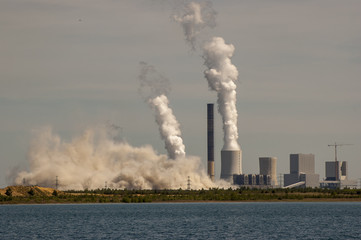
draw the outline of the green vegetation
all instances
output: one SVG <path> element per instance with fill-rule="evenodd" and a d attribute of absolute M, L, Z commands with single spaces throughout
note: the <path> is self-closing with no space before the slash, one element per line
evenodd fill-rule
<path fill-rule="evenodd" d="M 14 204 L 21 203 L 133 203 L 156 202 L 169 202 L 176 201 L 180 202 L 197 201 L 361 201 L 361 189 L 351 189 L 335 190 L 314 188 L 292 189 L 251 189 L 247 188 L 231 189 L 222 189 L 216 188 L 205 190 L 206 189 L 196 190 L 133 190 L 101 189 L 78 191 L 73 190 L 67 191 L 59 191 L 51 189 L 46 192 L 39 187 L 34 186 L 21 190 L 25 193 L 16 195 L 16 187 L 8 187 L 6 191 L 5 195 L 0 195 L 0 203 Z M 27 188 L 20 186 L 18 188 Z"/>
<path fill-rule="evenodd" d="M 12 195 L 12 189 L 11 188 L 7 188 L 5 193 L 7 197 L 8 196 L 11 197 Z"/>

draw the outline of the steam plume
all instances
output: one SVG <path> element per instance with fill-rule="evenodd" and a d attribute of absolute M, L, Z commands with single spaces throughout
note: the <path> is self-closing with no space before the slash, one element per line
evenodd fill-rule
<path fill-rule="evenodd" d="M 207 69 L 204 73 L 209 85 L 212 90 L 217 92 L 217 96 L 218 110 L 222 116 L 224 136 L 224 143 L 223 150 L 239 150 L 239 146 L 237 142 L 238 136 L 237 123 L 236 94 L 236 86 L 235 81 L 237 80 L 238 74 L 237 68 L 232 64 L 230 58 L 232 57 L 235 47 L 231 44 L 227 45 L 222 37 L 215 37 L 203 45 L 203 55 Z"/>
<path fill-rule="evenodd" d="M 168 153 L 169 158 L 174 159 L 181 157 L 185 157 L 185 147 L 182 139 L 178 121 L 176 119 L 171 108 L 169 107 L 169 103 L 168 99 L 166 95 L 170 90 L 170 85 L 168 80 L 162 75 L 157 72 L 154 67 L 147 64 L 141 61 L 141 72 L 139 76 L 140 84 L 141 85 L 139 90 L 144 99 L 147 101 L 154 111 L 157 125 L 158 123 L 159 130 L 161 137 L 165 142 L 165 147 Z"/>
<path fill-rule="evenodd" d="M 199 3 L 195 2 L 189 2 L 184 8 L 182 14 L 178 15 L 174 15 L 173 18 L 176 22 L 180 23 L 183 28 L 185 39 L 190 45 L 192 48 L 192 50 L 195 50 L 197 37 L 202 29 L 207 28 L 207 27 L 211 28 L 215 27 L 215 20 L 216 12 L 212 8 L 211 2 L 203 2 Z"/>
<path fill-rule="evenodd" d="M 23 179 L 26 179 L 27 184 L 51 187 L 55 187 L 55 176 L 59 176 L 59 183 L 60 189 L 91 189 L 102 188 L 107 180 L 109 188 L 148 189 L 176 189 L 181 188 L 186 189 L 187 185 L 187 177 L 190 176 L 192 183 L 192 189 L 210 188 L 216 186 L 207 176 L 205 170 L 201 168 L 201 160 L 197 157 L 189 157 L 169 161 L 166 155 L 159 155 L 153 150 L 151 146 L 133 147 L 125 142 L 115 142 L 108 137 L 104 128 L 89 129 L 80 136 L 76 137 L 69 142 L 65 142 L 58 136 L 52 133 L 51 128 L 46 128 L 39 131 L 33 141 L 28 156 L 30 164 L 30 171 L 25 171 L 18 173 L 15 179 L 15 184 L 22 184 Z M 229 185 L 222 185 L 229 188 Z"/>

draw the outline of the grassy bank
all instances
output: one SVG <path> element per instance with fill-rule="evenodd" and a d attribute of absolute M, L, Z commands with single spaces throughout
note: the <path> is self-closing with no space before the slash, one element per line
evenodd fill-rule
<path fill-rule="evenodd" d="M 102 189 L 78 191 L 59 191 L 49 188 L 43 188 L 36 186 L 13 186 L 0 190 L 0 204 L 22 204 L 63 203 L 131 203 L 154 202 L 192 202 L 215 201 L 361 201 L 361 189 L 346 189 L 340 190 L 318 189 L 307 188 L 303 189 L 250 189 L 246 188 L 234 189 L 229 189 L 185 190 L 180 189 L 176 190 L 130 190 Z"/>

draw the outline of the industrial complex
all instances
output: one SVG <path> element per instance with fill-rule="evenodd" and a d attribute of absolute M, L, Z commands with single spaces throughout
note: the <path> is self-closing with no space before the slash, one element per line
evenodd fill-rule
<path fill-rule="evenodd" d="M 357 180 L 348 180 L 347 171 L 347 161 L 337 161 L 337 147 L 351 144 L 336 144 L 329 145 L 335 147 L 335 161 L 329 161 L 325 162 L 325 173 L 326 178 L 320 182 L 320 175 L 315 172 L 315 155 L 299 153 L 295 154 L 290 154 L 290 172 L 283 175 L 283 179 L 277 181 L 277 157 L 259 157 L 259 174 L 245 174 L 242 170 L 242 149 L 221 149 L 221 171 L 220 178 L 234 185 L 256 188 L 304 188 L 309 187 L 314 188 L 318 187 L 323 188 L 339 189 L 348 188 L 357 188 Z M 214 181 L 215 176 L 214 153 L 214 105 L 210 102 L 207 106 L 207 146 L 208 168 L 208 176 Z"/>

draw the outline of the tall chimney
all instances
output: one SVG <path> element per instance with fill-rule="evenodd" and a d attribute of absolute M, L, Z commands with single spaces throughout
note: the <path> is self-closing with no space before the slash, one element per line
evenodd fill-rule
<path fill-rule="evenodd" d="M 207 104 L 207 149 L 208 169 L 208 174 L 212 181 L 214 181 L 215 174 L 214 167 L 214 110 L 214 104 L 210 103 L 211 104 Z"/>

